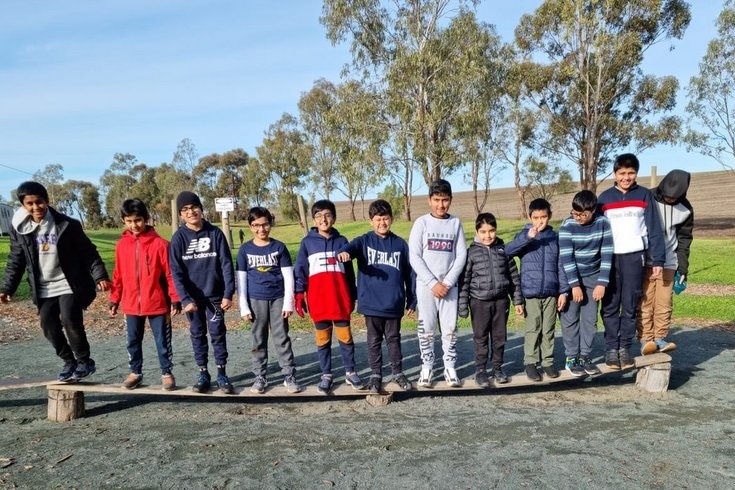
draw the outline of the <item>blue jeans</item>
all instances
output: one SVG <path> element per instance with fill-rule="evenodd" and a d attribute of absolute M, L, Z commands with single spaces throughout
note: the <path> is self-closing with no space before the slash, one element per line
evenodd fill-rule
<path fill-rule="evenodd" d="M 129 356 L 129 363 L 131 372 L 138 374 L 142 374 L 143 357 L 142 344 L 144 336 L 146 318 L 148 319 L 155 341 L 161 370 L 162 374 L 170 373 L 173 366 L 171 340 L 172 333 L 170 322 L 167 314 L 144 316 L 126 315 L 127 341 L 127 348 Z"/>

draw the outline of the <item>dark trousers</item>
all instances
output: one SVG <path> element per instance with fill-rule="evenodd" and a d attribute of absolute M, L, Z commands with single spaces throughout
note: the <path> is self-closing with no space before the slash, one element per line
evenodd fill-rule
<path fill-rule="evenodd" d="M 604 327 L 605 347 L 606 351 L 630 348 L 636 332 L 637 310 L 642 293 L 643 278 L 645 263 L 645 252 L 636 252 L 627 254 L 615 254 L 612 266 L 610 281 L 602 301 L 602 319 Z"/>
<path fill-rule="evenodd" d="M 144 335 L 146 318 L 148 319 L 155 342 L 158 355 L 159 363 L 162 374 L 166 374 L 170 373 L 173 366 L 171 341 L 172 331 L 170 322 L 167 314 L 144 316 L 126 315 L 127 345 L 131 373 L 142 374 L 143 358 L 143 350 L 142 346 Z"/>
<path fill-rule="evenodd" d="M 197 311 L 186 314 L 190 324 L 190 336 L 197 366 L 202 367 L 206 367 L 208 363 L 208 343 L 207 332 L 209 332 L 214 353 L 215 361 L 218 366 L 226 366 L 228 355 L 226 339 L 226 328 L 224 320 L 224 312 L 219 303 L 197 303 Z"/>
<path fill-rule="evenodd" d="M 332 334 L 333 327 L 337 327 L 346 328 L 349 333 L 350 320 L 340 320 L 338 321 L 329 321 L 315 322 L 315 328 L 317 331 L 317 338 L 328 337 L 328 341 L 322 342 L 318 341 L 317 350 L 322 374 L 332 375 L 332 358 L 331 354 Z M 338 337 L 338 341 L 345 371 L 346 372 L 355 372 L 355 361 L 354 354 L 355 350 L 354 343 L 350 337 L 348 342 Z"/>
<path fill-rule="evenodd" d="M 57 355 L 66 362 L 73 362 L 78 361 L 85 362 L 90 359 L 90 349 L 83 323 L 83 311 L 72 293 L 55 297 L 39 299 L 39 314 L 40 324 L 44 334 L 54 348 Z"/>
<path fill-rule="evenodd" d="M 387 346 L 392 370 L 392 374 L 397 374 L 402 372 L 402 359 L 400 325 L 401 318 L 390 318 L 365 315 L 367 330 L 368 358 L 372 374 L 382 378 L 382 346 L 383 338 L 385 338 Z"/>
<path fill-rule="evenodd" d="M 470 298 L 470 307 L 475 353 L 476 369 L 481 370 L 486 369 L 488 358 L 488 342 L 490 337 L 492 354 L 491 361 L 493 368 L 500 368 L 503 363 L 504 351 L 507 335 L 507 323 L 509 312 L 509 299 L 505 298 L 493 300 L 481 300 Z"/>

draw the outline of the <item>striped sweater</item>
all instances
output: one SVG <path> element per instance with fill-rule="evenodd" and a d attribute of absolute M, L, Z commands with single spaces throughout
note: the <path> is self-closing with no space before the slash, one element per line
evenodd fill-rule
<path fill-rule="evenodd" d="M 608 286 L 613 254 L 613 241 L 611 229 L 609 222 L 604 216 L 597 215 L 589 223 L 581 225 L 572 217 L 567 218 L 562 224 L 559 233 L 559 249 L 560 257 L 570 288 L 579 286 L 581 278 L 598 274 L 597 285 Z"/>

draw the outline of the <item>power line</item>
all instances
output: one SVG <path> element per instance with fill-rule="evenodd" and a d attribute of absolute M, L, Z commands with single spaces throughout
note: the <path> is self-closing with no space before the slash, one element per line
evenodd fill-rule
<path fill-rule="evenodd" d="M 0 162 L 0 166 L 13 170 L 33 176 L 35 174 L 26 171 L 1 163 Z"/>

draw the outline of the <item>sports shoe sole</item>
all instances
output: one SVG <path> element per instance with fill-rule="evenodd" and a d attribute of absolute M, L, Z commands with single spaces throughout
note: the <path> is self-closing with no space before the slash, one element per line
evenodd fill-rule
<path fill-rule="evenodd" d="M 366 385 L 364 383 L 360 384 L 355 383 L 351 382 L 348 378 L 344 381 L 355 390 L 359 391 L 364 390 L 366 389 Z"/>
<path fill-rule="evenodd" d="M 649 355 L 655 353 L 659 350 L 655 343 L 652 341 L 648 341 L 642 346 L 641 351 L 642 355 Z"/>
<path fill-rule="evenodd" d="M 660 352 L 664 353 L 666 352 L 670 352 L 674 350 L 676 350 L 677 346 L 672 342 L 671 342 L 667 344 L 667 345 L 660 349 Z"/>

